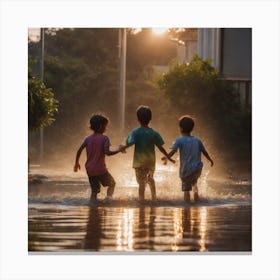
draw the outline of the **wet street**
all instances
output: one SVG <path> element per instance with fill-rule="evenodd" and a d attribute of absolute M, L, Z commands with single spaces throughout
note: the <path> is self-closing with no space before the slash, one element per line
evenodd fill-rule
<path fill-rule="evenodd" d="M 151 203 L 149 190 L 146 191 L 147 197 L 144 203 L 140 203 L 137 198 L 138 190 L 134 182 L 129 181 L 127 186 L 117 188 L 112 202 L 108 203 L 103 200 L 107 191 L 103 188 L 97 203 L 91 204 L 89 200 L 90 194 L 90 189 L 86 180 L 80 180 L 62 177 L 51 178 L 50 180 L 44 180 L 39 184 L 30 184 L 28 194 L 28 246 L 29 252 L 110 252 L 119 253 L 130 252 L 134 253 L 149 252 L 153 253 L 166 252 L 252 252 L 252 223 L 251 186 L 250 182 L 223 182 L 207 180 L 202 175 L 200 190 L 202 197 L 202 202 L 187 205 L 183 202 L 181 189 L 171 186 L 178 183 L 170 176 L 162 177 L 162 183 L 159 177 L 164 173 L 160 171 L 156 175 L 158 182 L 157 189 L 158 201 Z"/>
<path fill-rule="evenodd" d="M 100 251 L 105 252 L 182 252 L 197 251 L 201 252 L 242 251 L 251 251 L 251 205 L 211 206 L 167 207 L 158 207 L 150 206 L 124 208 L 120 207 L 88 206 L 31 205 L 29 209 L 29 251 L 52 252 Z"/>

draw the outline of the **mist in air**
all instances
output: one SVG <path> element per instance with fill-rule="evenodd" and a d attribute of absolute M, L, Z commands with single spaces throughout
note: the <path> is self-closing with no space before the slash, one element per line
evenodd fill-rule
<path fill-rule="evenodd" d="M 252 248 L 251 124 L 250 79 L 238 81 L 247 83 L 245 87 L 227 80 L 213 66 L 213 61 L 198 57 L 199 29 L 194 28 L 77 28 L 43 28 L 29 30 L 28 51 L 28 123 L 29 127 L 28 142 L 29 173 L 28 196 L 28 252 L 35 252 L 146 252 L 250 252 Z M 149 126 L 159 132 L 165 142 L 164 148 L 169 152 L 173 143 L 180 135 L 178 120 L 182 115 L 190 115 L 196 121 L 192 135 L 199 137 L 214 161 L 213 168 L 202 155 L 204 166 L 198 184 L 200 200 L 196 201 L 191 190 L 191 201 L 186 202 L 179 175 L 180 161 L 178 152 L 173 156 L 175 163 L 161 161 L 162 153 L 156 147 L 156 167 L 154 175 L 157 199 L 153 199 L 148 184 L 145 191 L 145 200 L 140 199 L 139 188 L 132 165 L 134 146 L 127 148 L 126 152 L 106 157 L 106 165 L 116 182 L 113 200 L 106 200 L 108 193 L 102 186 L 97 201 L 93 201 L 89 180 L 85 169 L 86 151 L 82 152 L 80 159 L 81 170 L 73 172 L 77 150 L 87 136 L 93 133 L 88 122 L 93 114 L 100 113 L 110 118 L 105 133 L 109 137 L 112 150 L 125 143 L 130 131 L 140 126 L 135 113 L 140 104 L 149 106 L 152 111 L 152 119 Z M 218 42 L 206 40 L 235 38 L 231 41 L 241 45 L 242 54 L 250 50 L 251 30 L 247 28 L 205 28 L 202 33 L 209 35 L 203 44 L 206 49 L 217 46 Z M 251 67 L 245 60 L 231 53 L 230 45 L 223 44 L 230 49 L 220 48 L 230 54 L 229 61 L 239 62 L 241 69 L 237 76 L 241 78 L 243 70 Z M 39 95 L 42 90 L 45 94 L 43 100 Z M 239 92 L 240 88 L 245 88 L 243 95 Z"/>

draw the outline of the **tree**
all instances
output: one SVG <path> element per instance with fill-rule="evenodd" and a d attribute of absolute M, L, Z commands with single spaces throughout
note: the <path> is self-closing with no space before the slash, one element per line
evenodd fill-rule
<path fill-rule="evenodd" d="M 119 114 L 119 74 L 118 41 L 118 28 L 81 28 L 73 29 L 66 28 L 53 31 L 48 29 L 45 36 L 44 82 L 55 92 L 55 97 L 59 102 L 59 113 L 54 124 L 44 130 L 44 139 L 46 154 L 53 156 L 52 151 L 60 151 L 58 157 L 62 154 L 69 154 L 69 150 L 75 149 L 83 137 L 88 133 L 87 126 L 91 114 L 95 112 L 102 112 L 109 117 L 112 129 L 108 132 L 119 137 L 119 132 L 115 128 L 119 126 L 118 118 Z M 148 84 L 149 74 L 152 70 L 152 65 L 156 64 L 167 65 L 170 60 L 176 56 L 176 45 L 167 38 L 156 38 L 147 28 L 136 34 L 132 34 L 129 30 L 127 41 L 126 104 L 126 125 L 131 124 L 135 119 L 135 110 L 139 104 L 156 104 L 155 108 L 159 104 L 158 99 L 163 97 L 155 93 L 155 89 Z M 39 43 L 29 42 L 29 56 L 39 57 Z M 67 140 L 68 145 L 64 145 Z"/>
<path fill-rule="evenodd" d="M 211 65 L 211 60 L 202 60 L 196 54 L 189 64 L 176 65 L 167 73 L 160 78 L 158 82 L 159 88 L 164 91 L 165 95 L 177 109 L 189 114 L 202 121 L 207 124 L 207 131 L 214 131 L 217 136 L 221 136 L 216 138 L 220 145 L 233 144 L 237 149 L 242 148 L 250 154 L 251 136 L 251 112 L 241 107 L 238 93 L 233 87 L 231 83 L 223 79 L 218 71 Z"/>
<path fill-rule="evenodd" d="M 29 73 L 28 86 L 28 126 L 30 130 L 36 130 L 40 128 L 46 127 L 50 125 L 55 121 L 54 116 L 58 111 L 58 101 L 54 98 L 54 94 L 51 89 L 46 87 L 44 83 L 40 79 L 33 77 Z"/>

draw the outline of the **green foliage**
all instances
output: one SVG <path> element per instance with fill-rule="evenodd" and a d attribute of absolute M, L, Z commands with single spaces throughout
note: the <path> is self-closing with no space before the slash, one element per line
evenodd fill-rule
<path fill-rule="evenodd" d="M 31 76 L 28 80 L 28 126 L 30 130 L 36 130 L 40 128 L 46 127 L 50 125 L 55 121 L 54 116 L 58 111 L 58 101 L 54 98 L 54 94 L 50 88 L 46 88 L 45 84 L 39 79 Z"/>
<path fill-rule="evenodd" d="M 65 28 L 52 32 L 46 31 L 45 38 L 44 81 L 55 93 L 55 97 L 59 102 L 59 112 L 56 116 L 56 121 L 44 131 L 45 149 L 49 151 L 54 151 L 58 149 L 62 152 L 69 153 L 69 149 L 74 148 L 80 143 L 81 139 L 88 132 L 87 127 L 90 115 L 94 112 L 100 112 L 106 114 L 110 120 L 110 128 L 108 132 L 119 137 L 119 69 L 118 28 L 79 28 L 71 29 Z M 162 95 L 156 95 L 155 90 L 146 82 L 154 64 L 167 65 L 170 60 L 176 56 L 176 44 L 170 41 L 168 37 L 160 38 L 154 36 L 149 29 L 144 29 L 135 35 L 128 31 L 127 38 L 126 89 L 126 125 L 130 127 L 136 124 L 135 111 L 139 104 L 146 104 L 158 109 L 159 98 L 165 99 Z M 28 42 L 29 57 L 40 57 L 40 43 Z M 34 65 L 33 70 L 39 72 L 39 67 Z M 65 146 L 65 141 L 70 144 Z"/>
<path fill-rule="evenodd" d="M 228 109 L 228 105 L 235 100 L 236 96 L 234 92 L 229 90 L 225 82 L 221 80 L 219 74 L 211 65 L 210 60 L 203 61 L 195 55 L 189 64 L 176 65 L 158 81 L 160 87 L 165 93 L 168 98 L 173 102 L 187 110 L 192 114 L 203 114 L 207 111 L 208 114 L 211 109 L 211 115 L 221 112 L 220 110 Z M 223 94 L 227 90 L 227 95 Z"/>
<path fill-rule="evenodd" d="M 79 29 L 62 29 L 58 30 L 54 33 L 46 32 L 45 39 L 44 80 L 48 86 L 52 88 L 55 93 L 55 97 L 59 102 L 59 113 L 56 117 L 55 123 L 49 128 L 45 130 L 44 136 L 47 150 L 53 145 L 62 149 L 66 148 L 65 141 L 73 141 L 73 137 L 80 141 L 81 133 L 84 135 L 90 115 L 97 111 L 105 113 L 110 110 L 113 116 L 117 114 L 118 81 L 118 52 L 117 45 L 118 34 L 117 29 L 87 28 Z M 38 55 L 39 44 L 29 44 L 29 56 L 34 55 Z M 58 133 L 61 137 L 57 138 Z"/>
<path fill-rule="evenodd" d="M 239 143 L 243 142 L 248 144 L 251 140 L 251 112 L 242 108 L 239 100 L 239 96 L 237 92 L 229 81 L 224 80 L 211 64 L 210 60 L 201 60 L 198 56 L 194 56 L 189 64 L 176 65 L 167 73 L 160 78 L 158 82 L 159 88 L 164 91 L 166 96 L 180 111 L 193 116 L 208 124 L 208 129 L 214 131 L 223 138 L 232 142 L 238 140 Z"/>
<path fill-rule="evenodd" d="M 55 136 L 58 132 L 68 135 L 73 133 L 73 130 L 80 130 L 86 126 L 87 120 L 92 112 L 100 111 L 106 113 L 114 125 L 118 126 L 119 102 L 119 85 L 118 28 L 87 28 L 67 29 L 59 29 L 54 33 L 47 30 L 45 36 L 45 66 L 44 79 L 47 85 L 53 89 L 55 93 L 55 97 L 59 100 L 60 108 L 54 125 L 45 133 L 47 138 L 51 133 Z M 131 105 L 139 94 L 139 102 L 145 102 L 145 96 L 152 98 L 149 87 L 147 87 L 144 77 L 147 72 L 147 69 L 151 69 L 153 64 L 161 64 L 166 65 L 176 54 L 176 45 L 170 42 L 168 37 L 157 38 L 152 34 L 151 30 L 147 28 L 136 34 L 128 32 L 127 39 L 127 66 L 126 77 L 127 85 L 126 90 L 127 104 Z M 39 56 L 39 43 L 35 43 L 29 42 L 29 56 Z M 127 113 L 127 121 L 132 117 Z M 134 107 L 133 109 L 133 120 L 134 118 Z"/>

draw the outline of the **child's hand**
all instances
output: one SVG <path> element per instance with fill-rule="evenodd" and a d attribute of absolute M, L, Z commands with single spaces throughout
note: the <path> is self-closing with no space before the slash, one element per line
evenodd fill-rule
<path fill-rule="evenodd" d="M 166 158 L 173 163 L 177 162 L 176 161 L 169 157 Z"/>
<path fill-rule="evenodd" d="M 168 164 L 167 163 L 167 156 L 166 158 L 165 156 L 160 159 L 162 160 L 164 165 Z"/>
<path fill-rule="evenodd" d="M 170 161 L 175 164 L 176 161 L 170 158 L 169 159 Z"/>
<path fill-rule="evenodd" d="M 213 160 L 210 160 L 211 168 L 214 164 Z"/>
<path fill-rule="evenodd" d="M 78 163 L 76 163 L 74 167 L 74 172 L 78 172 L 76 171 L 80 170 L 80 164 Z"/>
<path fill-rule="evenodd" d="M 119 151 L 123 153 L 126 153 L 126 146 L 122 145 L 119 145 Z"/>
<path fill-rule="evenodd" d="M 173 163 L 177 162 L 169 157 L 168 157 L 165 156 L 160 159 L 162 160 L 164 165 L 168 164 L 167 163 L 167 160 L 171 161 Z"/>

